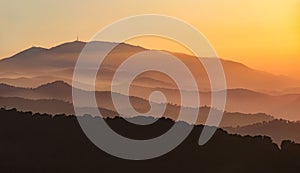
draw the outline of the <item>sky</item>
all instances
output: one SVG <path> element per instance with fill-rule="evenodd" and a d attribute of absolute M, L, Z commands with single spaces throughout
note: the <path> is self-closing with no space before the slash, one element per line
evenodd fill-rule
<path fill-rule="evenodd" d="M 74 41 L 78 35 L 81 41 L 88 41 L 95 34 L 104 27 L 120 19 L 134 15 L 147 14 L 159 14 L 171 16 L 185 21 L 198 29 L 211 43 L 220 57 L 226 59 L 237 61 L 245 64 L 253 68 L 270 72 L 276 74 L 281 74 L 300 79 L 300 0 L 230 0 L 226 1 L 222 0 L 187 0 L 183 1 L 175 0 L 153 0 L 149 1 L 131 0 L 87 0 L 83 1 L 79 0 L 51 0 L 46 1 L 34 0 L 26 0 L 22 1 L 12 0 L 0 0 L 0 21 L 1 25 L 0 34 L 0 59 L 11 56 L 16 53 L 33 46 L 37 46 L 49 48 L 65 42 Z M 190 53 L 185 49 L 176 43 L 156 38 L 137 38 L 129 41 L 129 43 L 153 49 L 165 49 L 177 52 L 181 52 Z"/>

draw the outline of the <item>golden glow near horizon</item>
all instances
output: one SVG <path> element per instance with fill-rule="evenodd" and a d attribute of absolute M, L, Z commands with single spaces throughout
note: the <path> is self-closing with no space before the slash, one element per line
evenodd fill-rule
<path fill-rule="evenodd" d="M 0 19 L 1 23 L 0 36 L 0 58 L 8 57 L 22 50 L 32 46 L 51 47 L 64 42 L 76 40 L 77 34 L 81 40 L 86 41 L 90 39 L 95 33 L 105 26 L 119 19 L 133 15 L 153 13 L 173 16 L 189 23 L 194 26 L 208 38 L 221 58 L 237 61 L 257 69 L 279 74 L 283 74 L 300 79 L 300 0 L 233 0 L 227 1 L 219 0 L 203 1 L 191 0 L 181 1 L 171 0 L 161 1 L 157 0 L 147 1 L 131 0 L 123 1 L 109 0 L 98 1 L 92 0 L 82 1 L 78 0 L 66 1 L 53 0 L 48 2 L 36 0 L 22 1 L 10 0 L 2 0 L 0 3 Z M 157 39 L 134 39 L 128 42 L 148 48 L 157 49 L 165 49 L 176 52 L 181 52 L 190 53 L 176 44 L 167 41 L 161 41 L 157 42 Z"/>

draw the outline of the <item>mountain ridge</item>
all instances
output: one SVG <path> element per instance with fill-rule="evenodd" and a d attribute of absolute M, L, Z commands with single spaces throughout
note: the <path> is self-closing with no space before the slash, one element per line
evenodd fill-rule
<path fill-rule="evenodd" d="M 140 46 L 137 46 L 126 43 L 119 43 L 103 41 L 96 41 L 88 42 L 80 41 L 76 40 L 76 41 L 67 42 L 59 44 L 49 48 L 42 47 L 38 46 L 34 46 L 30 48 L 25 49 L 9 57 L 4 58 L 0 59 L 0 63 L 1 61 L 5 61 L 11 59 L 28 52 L 35 51 L 51 51 L 59 49 L 72 49 L 71 51 L 75 50 L 74 49 L 74 47 L 80 47 L 81 49 L 87 44 L 106 44 L 119 45 L 123 45 L 127 47 L 135 48 L 139 48 L 145 50 L 149 50 L 151 49 L 147 49 Z M 226 62 L 239 65 L 240 66 L 244 67 L 250 70 L 260 71 L 261 72 L 270 74 L 274 75 L 274 74 L 267 72 L 258 70 L 248 66 L 246 64 L 239 62 L 231 60 L 220 58 L 220 60 Z M 195 56 L 186 54 L 184 53 L 167 51 L 165 50 L 161 50 L 159 51 L 163 51 L 177 55 L 182 55 L 184 56 L 196 58 Z M 278 76 L 286 77 L 288 76 L 282 75 L 275 75 Z M 204 59 L 212 59 L 208 57 L 205 57 L 207 58 L 202 57 Z"/>
<path fill-rule="evenodd" d="M 249 135 L 253 136 L 258 135 L 262 135 L 270 136 L 273 140 L 275 143 L 279 144 L 284 140 L 291 140 L 297 143 L 300 143 L 300 135 L 299 137 L 300 129 L 300 121 L 289 121 L 281 119 L 276 119 L 266 122 L 262 122 L 244 126 L 238 127 L 223 127 L 223 129 L 230 133 L 234 134 L 245 135 Z"/>

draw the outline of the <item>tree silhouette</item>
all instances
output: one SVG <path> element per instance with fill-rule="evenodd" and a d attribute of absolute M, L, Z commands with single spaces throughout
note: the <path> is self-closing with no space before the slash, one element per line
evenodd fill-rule
<path fill-rule="evenodd" d="M 165 155 L 155 159 L 140 161 L 132 161 L 120 159 L 112 156 L 99 149 L 92 143 L 87 138 L 82 131 L 77 121 L 75 116 L 36 114 L 29 112 L 20 112 L 15 109 L 7 110 L 1 107 L 0 112 L 0 172 L 64 172 L 147 172 L 170 172 L 174 173 L 185 172 L 212 172 L 216 173 L 265 172 L 299 172 L 300 168 L 300 146 L 290 141 L 283 141 L 280 148 L 272 142 L 271 138 L 264 136 L 257 136 L 253 137 L 249 136 L 229 135 L 226 131 L 219 129 L 208 143 L 203 146 L 199 146 L 197 142 L 203 126 L 195 126 L 188 138 L 174 150 Z M 146 126 L 131 125 L 126 121 L 119 117 L 106 119 L 109 126 L 119 133 L 130 138 L 141 139 L 148 137 L 154 137 L 163 133 L 171 127 L 175 122 L 169 119 L 162 118 L 152 125 Z M 84 118 L 95 120 L 90 116 L 84 116 Z"/>

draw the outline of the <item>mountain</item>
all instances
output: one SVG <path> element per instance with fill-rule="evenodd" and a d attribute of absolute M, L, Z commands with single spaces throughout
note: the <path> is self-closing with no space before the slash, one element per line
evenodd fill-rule
<path fill-rule="evenodd" d="M 36 87 L 38 82 L 41 86 L 41 84 L 49 82 L 57 80 L 63 80 L 69 83 L 71 82 L 74 68 L 81 51 L 86 44 L 94 46 L 98 50 L 89 52 L 90 55 L 97 56 L 97 51 L 100 52 L 107 47 L 117 45 L 116 43 L 104 42 L 92 42 L 88 43 L 77 41 L 73 42 L 65 43 L 49 49 L 34 47 L 30 48 L 10 57 L 0 60 L 0 68 L 1 70 L 0 77 L 3 82 L 16 86 Z M 299 87 L 300 85 L 300 81 L 294 80 L 284 76 L 280 76 L 252 69 L 243 64 L 221 59 L 226 76 L 228 89 L 241 88 L 257 91 L 261 91 L 271 93 L 277 91 L 284 92 L 285 89 Z M 147 50 L 141 47 L 129 45 L 130 44 L 121 43 L 108 55 L 106 60 L 102 64 L 97 80 L 98 83 L 101 83 L 105 86 L 96 85 L 101 89 L 107 89 L 114 73 L 119 65 L 132 55 Z M 178 57 L 190 70 L 197 80 L 197 82 L 201 91 L 209 91 L 209 80 L 203 66 L 196 57 L 180 53 L 167 52 Z M 153 87 L 149 80 L 156 80 L 155 88 L 159 84 L 160 87 L 167 88 L 172 88 L 175 86 L 171 79 L 157 72 L 146 72 L 140 76 L 140 80 L 136 83 L 140 86 L 144 86 Z M 200 58 L 204 61 L 214 61 L 212 58 Z M 43 79 L 41 76 L 45 77 L 45 80 L 38 80 L 35 78 Z M 180 82 L 187 82 L 183 78 Z M 159 64 L 159 58 L 154 58 L 158 62 Z M 180 69 L 176 69 L 180 74 Z"/>
<path fill-rule="evenodd" d="M 247 136 L 231 135 L 223 130 L 218 129 L 210 141 L 202 146 L 198 146 L 198 138 L 204 126 L 194 126 L 192 131 L 188 137 L 176 148 L 165 155 L 153 159 L 138 161 L 121 159 L 110 155 L 106 153 L 97 147 L 86 137 L 74 116 L 67 116 L 61 115 L 57 116 L 34 114 L 27 112 L 19 112 L 15 110 L 10 110 L 0 109 L 0 149 L 1 153 L 0 158 L 0 172 L 42 172 L 46 173 L 61 172 L 67 173 L 86 172 L 118 172 L 165 172 L 180 173 L 184 172 L 223 173 L 233 173 L 248 172 L 263 173 L 268 172 L 277 173 L 296 173 L 300 168 L 298 162 L 300 158 L 300 145 L 289 141 L 282 142 L 280 149 L 270 138 L 265 136 L 259 136 L 253 137 Z M 135 139 L 142 139 L 146 137 L 155 137 L 167 131 L 175 122 L 169 119 L 161 118 L 154 125 L 146 126 L 129 125 L 129 123 L 122 118 L 104 119 L 114 131 L 128 138 Z M 99 119 L 84 115 L 83 120 L 97 123 Z M 181 122 L 176 122 L 181 124 L 184 129 L 191 126 Z"/>
<path fill-rule="evenodd" d="M 49 71 L 54 72 L 55 73 L 51 75 L 57 74 L 61 71 L 74 68 L 78 57 L 81 51 L 86 44 L 85 42 L 75 41 L 76 42 L 65 43 L 48 49 L 37 47 L 33 47 L 25 50 L 10 57 L 1 60 L 0 62 L 1 72 L 2 76 L 6 76 L 9 72 L 14 71 L 14 75 L 23 75 L 23 77 L 30 76 L 39 76 L 40 74 L 49 75 Z M 127 54 L 131 52 L 136 52 L 144 49 L 137 47 L 124 44 L 120 44 L 118 47 L 118 51 L 123 51 Z M 112 45 L 116 45 L 116 43 L 104 42 L 92 42 L 88 44 L 96 45 L 97 47 L 104 48 Z M 69 74 L 65 74 L 70 78 Z"/>
<path fill-rule="evenodd" d="M 273 140 L 275 143 L 279 144 L 284 140 L 291 140 L 295 142 L 300 143 L 300 122 L 293 122 L 285 120 L 280 119 L 276 119 L 271 121 L 260 123 L 258 123 L 241 127 L 234 127 L 236 128 L 230 127 L 223 127 L 223 130 L 224 129 L 230 133 L 234 134 L 247 135 L 254 135 L 252 136 L 259 135 L 263 135 L 270 136 Z"/>

